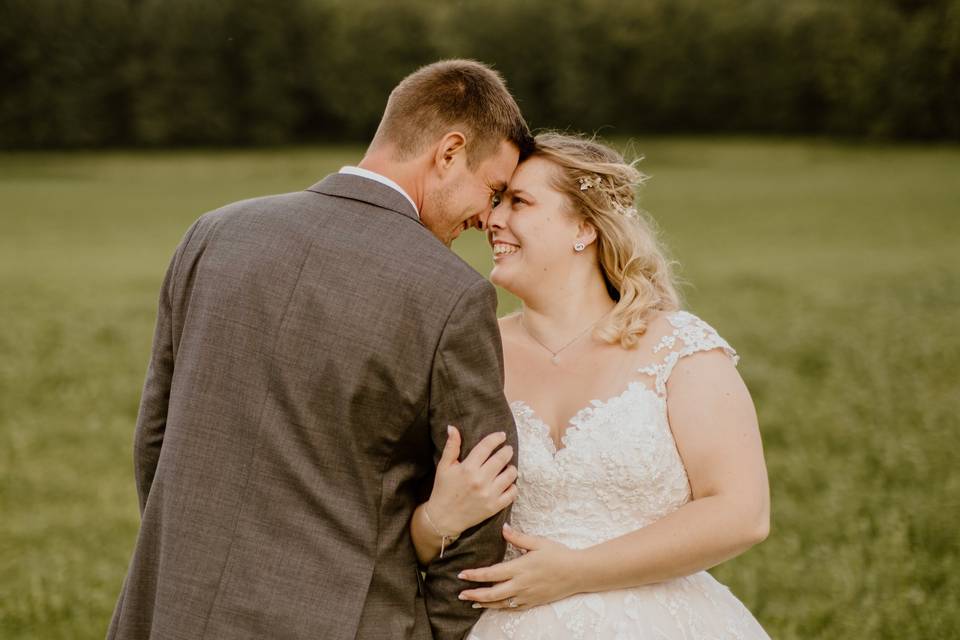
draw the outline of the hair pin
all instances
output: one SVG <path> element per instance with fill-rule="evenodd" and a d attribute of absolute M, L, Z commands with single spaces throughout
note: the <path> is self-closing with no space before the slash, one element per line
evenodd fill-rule
<path fill-rule="evenodd" d="M 596 176 L 583 176 L 579 178 L 580 188 L 581 191 L 585 191 L 592 187 L 599 187 L 601 184 L 601 177 L 594 175 Z"/>
<path fill-rule="evenodd" d="M 636 218 L 640 216 L 639 215 L 637 209 L 633 207 L 625 207 L 620 203 L 615 201 L 613 204 L 614 209 L 619 213 L 624 216 L 632 218 Z"/>

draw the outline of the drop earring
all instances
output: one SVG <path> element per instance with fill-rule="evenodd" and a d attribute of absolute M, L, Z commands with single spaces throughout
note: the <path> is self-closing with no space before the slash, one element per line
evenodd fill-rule
<path fill-rule="evenodd" d="M 584 251 L 586 245 L 582 242 L 577 242 L 574 246 L 575 251 L 579 253 L 580 252 Z"/>

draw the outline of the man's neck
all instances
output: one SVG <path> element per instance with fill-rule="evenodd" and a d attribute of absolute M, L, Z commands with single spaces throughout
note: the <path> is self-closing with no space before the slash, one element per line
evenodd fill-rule
<path fill-rule="evenodd" d="M 389 158 L 385 158 L 382 153 L 368 152 L 358 164 L 358 167 L 378 174 L 395 182 L 413 201 L 418 212 L 423 210 L 423 188 L 411 163 L 405 163 L 397 162 Z"/>

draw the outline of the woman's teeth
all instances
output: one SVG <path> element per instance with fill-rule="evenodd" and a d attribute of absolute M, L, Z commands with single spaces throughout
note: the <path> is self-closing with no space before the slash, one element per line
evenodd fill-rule
<path fill-rule="evenodd" d="M 520 248 L 512 245 L 500 244 L 495 244 L 493 250 L 494 255 L 497 256 L 512 254 L 518 251 Z"/>

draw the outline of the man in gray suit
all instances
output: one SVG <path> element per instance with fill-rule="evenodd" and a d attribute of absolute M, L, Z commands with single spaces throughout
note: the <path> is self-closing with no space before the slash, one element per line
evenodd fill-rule
<path fill-rule="evenodd" d="M 162 285 L 155 339 L 135 433 L 135 472 L 142 519 L 136 546 L 107 638 L 175 640 L 270 638 L 377 639 L 461 639 L 480 613 L 459 599 L 459 570 L 492 564 L 502 559 L 504 513 L 468 530 L 420 575 L 408 528 L 411 515 L 428 488 L 450 424 L 458 425 L 467 449 L 492 432 L 503 431 L 516 451 L 515 426 L 502 390 L 502 359 L 493 286 L 448 249 L 453 239 L 484 216 L 533 142 L 529 130 L 498 74 L 472 61 L 447 61 L 424 67 L 401 82 L 391 94 L 380 127 L 359 167 L 347 167 L 304 191 L 235 203 L 200 217 L 177 248 Z"/>

